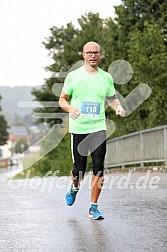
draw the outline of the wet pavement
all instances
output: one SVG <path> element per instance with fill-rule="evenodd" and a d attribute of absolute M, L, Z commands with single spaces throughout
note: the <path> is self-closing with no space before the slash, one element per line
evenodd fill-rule
<path fill-rule="evenodd" d="M 1 217 L 0 228 L 0 251 L 4 252 L 11 251 L 21 251 L 64 252 L 64 251 L 73 252 L 79 251 L 116 252 L 153 251 L 163 252 L 167 251 L 167 173 L 146 173 L 133 172 L 135 173 L 121 173 L 107 174 L 105 184 L 99 202 L 99 208 L 106 218 L 100 221 L 94 221 L 88 218 L 88 212 L 90 201 L 90 175 L 86 176 L 77 197 L 75 204 L 71 207 L 67 207 L 64 200 L 65 193 L 70 185 L 70 177 L 52 178 L 36 178 L 28 180 L 11 180 L 1 179 L 0 188 L 0 213 Z"/>
<path fill-rule="evenodd" d="M 9 179 L 7 178 L 11 178 L 17 174 L 22 172 L 23 171 L 23 167 L 21 163 L 19 166 L 13 166 L 11 167 L 9 166 L 5 168 L 1 168 L 0 171 L 0 182 Z"/>

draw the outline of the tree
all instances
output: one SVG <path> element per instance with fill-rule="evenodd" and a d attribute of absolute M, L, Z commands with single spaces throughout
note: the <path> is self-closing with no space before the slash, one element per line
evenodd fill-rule
<path fill-rule="evenodd" d="M 133 66 L 133 78 L 129 83 L 121 87 L 122 91 L 121 91 L 124 96 L 128 95 L 131 91 L 141 83 L 147 83 L 152 89 L 152 93 L 148 100 L 143 103 L 138 109 L 134 111 L 130 117 L 125 118 L 123 126 L 126 132 L 130 132 L 156 126 L 165 124 L 167 123 L 166 110 L 167 109 L 165 101 L 167 97 L 165 92 L 167 79 L 166 71 L 167 65 L 166 61 L 167 53 L 167 19 L 166 14 L 167 6 L 167 2 L 162 0 L 162 1 L 153 0 L 149 1 L 135 0 L 123 0 L 121 5 L 117 6 L 116 9 L 117 16 L 116 21 L 118 25 L 118 44 L 119 48 L 118 50 L 125 60 L 126 60 Z M 120 124 L 120 134 L 125 133 Z"/>
<path fill-rule="evenodd" d="M 167 85 L 167 75 L 166 71 L 167 67 L 167 50 L 166 46 L 164 42 L 164 38 L 162 30 L 159 26 L 155 25 L 149 24 L 145 21 L 144 28 L 145 28 L 143 32 L 135 30 L 131 33 L 131 37 L 129 43 L 128 56 L 129 54 L 129 61 L 132 63 L 135 77 L 134 82 L 137 83 L 148 83 L 152 89 L 152 93 L 147 103 L 143 104 L 138 111 L 140 115 L 142 120 L 140 120 L 141 124 L 145 124 L 143 128 L 153 127 L 164 124 L 167 124 L 167 118 L 166 114 L 167 108 L 167 102 L 166 104 L 167 95 L 166 91 Z M 146 117 L 142 119 L 143 113 Z"/>
<path fill-rule="evenodd" d="M 28 149 L 28 145 L 27 140 L 23 139 L 22 139 L 18 141 L 17 140 L 15 147 L 15 153 L 22 153 L 26 150 Z"/>
<path fill-rule="evenodd" d="M 5 145 L 8 139 L 8 130 L 7 132 L 8 126 L 4 116 L 1 114 L 0 117 L 0 125 L 1 123 L 0 132 L 0 145 Z M 0 95 L 0 100 L 2 99 Z M 0 110 L 1 112 L 1 108 L 0 106 Z"/>

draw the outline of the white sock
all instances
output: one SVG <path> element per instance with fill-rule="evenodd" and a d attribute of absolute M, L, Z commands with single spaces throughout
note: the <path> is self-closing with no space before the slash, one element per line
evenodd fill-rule
<path fill-rule="evenodd" d="M 98 203 L 91 202 L 90 205 L 91 206 L 92 205 L 96 205 L 97 207 Z"/>
<path fill-rule="evenodd" d="M 79 184 L 78 187 L 75 187 L 74 184 L 72 186 L 73 190 L 78 190 L 79 188 Z"/>

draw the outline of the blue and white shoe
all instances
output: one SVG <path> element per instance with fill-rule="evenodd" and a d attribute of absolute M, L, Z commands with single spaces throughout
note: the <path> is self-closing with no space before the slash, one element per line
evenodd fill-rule
<path fill-rule="evenodd" d="M 93 219 L 94 220 L 100 220 L 104 219 L 103 215 L 99 212 L 98 207 L 98 205 L 91 204 L 89 211 L 89 217 Z"/>
<path fill-rule="evenodd" d="M 79 189 L 73 189 L 73 185 L 72 183 L 70 191 L 66 193 L 65 200 L 67 205 L 70 206 L 74 204 L 76 198 L 77 192 L 78 194 Z"/>

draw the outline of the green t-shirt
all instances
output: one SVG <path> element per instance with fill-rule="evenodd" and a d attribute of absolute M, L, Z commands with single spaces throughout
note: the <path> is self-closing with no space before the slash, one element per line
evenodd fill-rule
<path fill-rule="evenodd" d="M 68 74 L 65 80 L 63 90 L 66 94 L 71 96 L 71 106 L 78 108 L 81 112 L 78 118 L 72 119 L 69 115 L 69 133 L 84 134 L 96 132 L 102 130 L 106 130 L 105 113 L 105 97 L 111 97 L 115 95 L 115 90 L 112 78 L 110 74 L 106 72 L 99 68 L 97 74 L 89 74 L 83 66 L 73 71 Z"/>

